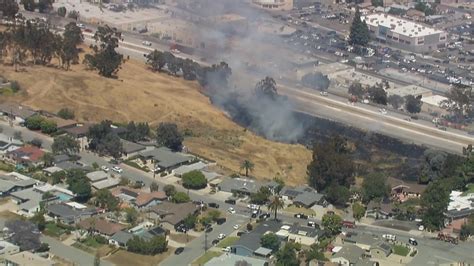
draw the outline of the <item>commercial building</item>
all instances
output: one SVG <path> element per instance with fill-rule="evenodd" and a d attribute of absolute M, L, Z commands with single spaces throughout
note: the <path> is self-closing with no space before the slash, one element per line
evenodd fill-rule
<path fill-rule="evenodd" d="M 406 20 L 393 16 L 381 13 L 377 13 L 366 16 L 362 18 L 367 24 L 370 31 L 378 41 L 389 44 L 398 48 L 415 52 L 424 52 L 436 50 L 445 47 L 447 39 L 447 33 L 415 22 Z"/>

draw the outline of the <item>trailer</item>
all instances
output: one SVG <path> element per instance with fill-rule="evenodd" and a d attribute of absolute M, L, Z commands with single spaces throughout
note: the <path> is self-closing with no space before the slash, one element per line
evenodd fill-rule
<path fill-rule="evenodd" d="M 447 242 L 449 242 L 457 245 L 459 242 L 459 238 L 458 236 L 453 234 L 440 232 L 441 233 L 438 233 L 437 239 L 440 240 Z"/>

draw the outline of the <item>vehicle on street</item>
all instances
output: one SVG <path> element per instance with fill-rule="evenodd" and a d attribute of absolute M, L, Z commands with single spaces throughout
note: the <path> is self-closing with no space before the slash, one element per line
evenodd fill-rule
<path fill-rule="evenodd" d="M 355 228 L 355 221 L 351 221 L 345 220 L 342 222 L 342 226 L 348 228 Z"/>
<path fill-rule="evenodd" d="M 316 228 L 320 227 L 313 221 L 308 221 L 307 226 Z"/>
<path fill-rule="evenodd" d="M 302 213 L 299 213 L 294 215 L 295 218 L 304 219 L 308 219 L 308 216 Z"/>
<path fill-rule="evenodd" d="M 236 231 L 240 226 L 236 224 L 236 225 L 233 226 L 233 227 Z"/>
<path fill-rule="evenodd" d="M 219 225 L 221 225 L 225 223 L 226 222 L 226 218 L 218 218 L 217 220 L 216 218 L 216 223 Z"/>
<path fill-rule="evenodd" d="M 458 236 L 453 234 L 445 233 L 439 232 L 441 233 L 438 233 L 437 239 L 440 240 L 447 242 L 449 242 L 457 245 L 459 242 L 459 238 Z"/>
<path fill-rule="evenodd" d="M 180 254 L 184 251 L 184 247 L 178 247 L 175 251 L 175 255 L 179 255 Z"/>
<path fill-rule="evenodd" d="M 214 239 L 211 243 L 213 244 L 211 245 L 216 245 L 220 242 L 219 241 L 218 239 Z"/>
<path fill-rule="evenodd" d="M 235 209 L 231 207 L 228 209 L 228 211 L 229 213 L 234 214 L 236 213 Z"/>
<path fill-rule="evenodd" d="M 105 171 L 103 172 L 107 172 L 111 169 L 110 168 L 104 165 L 104 166 L 101 167 L 101 170 Z"/>
<path fill-rule="evenodd" d="M 150 46 L 153 44 L 151 42 L 147 41 L 143 41 L 142 44 L 146 46 Z"/>
<path fill-rule="evenodd" d="M 321 91 L 320 94 L 322 96 L 328 96 L 328 92 L 324 91 Z"/>
<path fill-rule="evenodd" d="M 229 247 L 224 247 L 226 248 L 222 248 L 222 252 L 230 252 L 231 250 L 231 248 Z"/>
<path fill-rule="evenodd" d="M 408 243 L 414 246 L 417 246 L 418 245 L 417 240 L 413 238 L 409 238 L 408 242 L 410 242 Z"/>
<path fill-rule="evenodd" d="M 382 237 L 383 238 L 390 241 L 396 241 L 396 236 L 391 234 L 383 234 Z"/>
<path fill-rule="evenodd" d="M 379 112 L 383 115 L 386 115 L 387 113 L 386 109 L 385 108 L 381 108 L 380 110 L 379 108 Z"/>
<path fill-rule="evenodd" d="M 264 220 L 270 217 L 270 214 L 268 213 L 264 213 L 260 215 L 259 218 L 259 219 Z"/>
<path fill-rule="evenodd" d="M 217 208 L 215 209 L 219 208 L 219 204 L 215 203 L 208 203 L 208 206 L 212 208 Z"/>
<path fill-rule="evenodd" d="M 115 167 L 112 167 L 112 169 L 114 172 L 121 173 L 123 172 L 123 169 L 117 166 L 113 166 Z"/>
<path fill-rule="evenodd" d="M 237 204 L 235 203 L 237 202 L 233 199 L 229 199 L 225 200 L 225 203 L 233 205 Z"/>
<path fill-rule="evenodd" d="M 256 210 L 259 209 L 259 206 L 255 204 L 251 204 L 247 205 L 248 208 L 252 210 Z"/>
<path fill-rule="evenodd" d="M 246 231 L 239 231 L 238 233 L 237 231 L 237 236 L 239 236 L 239 237 L 247 233 Z"/>
<path fill-rule="evenodd" d="M 225 238 L 227 236 L 225 234 L 221 233 L 218 235 L 218 239 L 221 240 Z"/>
<path fill-rule="evenodd" d="M 214 231 L 213 230 L 213 228 L 211 227 L 207 227 L 205 231 L 207 233 Z"/>

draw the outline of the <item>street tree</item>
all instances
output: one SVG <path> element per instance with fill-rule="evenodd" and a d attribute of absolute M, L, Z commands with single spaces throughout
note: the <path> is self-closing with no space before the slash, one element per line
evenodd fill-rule
<path fill-rule="evenodd" d="M 14 0 L 3 0 L 1 5 L 0 6 L 0 11 L 3 15 L 4 17 L 9 18 L 14 18 L 17 13 L 18 13 L 19 9 L 17 2 Z"/>
<path fill-rule="evenodd" d="M 271 77 L 267 76 L 262 80 L 257 83 L 255 87 L 255 94 L 259 97 L 266 97 L 270 99 L 276 99 L 278 95 L 276 84 L 275 80 Z"/>
<path fill-rule="evenodd" d="M 168 148 L 174 151 L 178 151 L 181 149 L 183 140 L 184 139 L 182 135 L 179 131 L 177 125 L 174 123 L 168 123 L 162 122 L 164 123 L 160 123 L 156 131 L 156 140 L 158 145 L 167 147 Z"/>
<path fill-rule="evenodd" d="M 328 213 L 323 215 L 322 220 L 322 224 L 325 230 L 331 234 L 333 236 L 338 234 L 341 232 L 342 224 L 342 218 L 339 216 L 335 214 L 331 213 Z"/>
<path fill-rule="evenodd" d="M 398 109 L 403 106 L 404 102 L 405 104 L 404 98 L 398 95 L 390 95 L 387 99 L 388 103 L 395 109 Z"/>
<path fill-rule="evenodd" d="M 150 191 L 153 192 L 159 191 L 159 186 L 157 182 L 153 181 L 150 185 Z"/>
<path fill-rule="evenodd" d="M 361 83 L 357 82 L 353 82 L 349 87 L 348 89 L 348 93 L 359 98 L 363 98 L 364 94 L 366 93 L 366 89 L 363 87 Z"/>
<path fill-rule="evenodd" d="M 54 154 L 58 155 L 59 154 L 64 154 L 69 156 L 77 154 L 80 150 L 80 146 L 78 141 L 76 139 L 69 135 L 60 135 L 62 136 L 55 137 L 52 146 L 51 144 L 51 148 Z"/>
<path fill-rule="evenodd" d="M 422 97 L 421 95 L 416 97 L 412 95 L 408 95 L 406 96 L 405 97 L 405 108 L 408 112 L 412 114 L 419 113 L 421 110 L 422 103 L 421 99 Z"/>
<path fill-rule="evenodd" d="M 117 73 L 120 67 L 123 62 L 123 55 L 117 52 L 116 49 L 119 45 L 119 41 L 121 38 L 121 34 L 116 28 L 112 28 L 106 25 L 107 26 L 99 26 L 94 36 L 96 44 L 90 46 L 93 51 L 93 54 L 85 54 L 84 62 L 89 68 L 94 69 L 99 71 L 99 75 L 110 78 L 114 77 Z"/>
<path fill-rule="evenodd" d="M 370 86 L 368 89 L 368 93 L 371 99 L 374 103 L 383 105 L 387 105 L 387 94 L 385 90 L 381 84 L 375 84 L 374 86 Z"/>
<path fill-rule="evenodd" d="M 176 192 L 172 197 L 172 202 L 177 203 L 185 203 L 190 201 L 190 196 L 183 192 Z"/>
<path fill-rule="evenodd" d="M 168 197 L 172 197 L 177 192 L 175 186 L 170 184 L 168 184 L 163 187 L 163 190 Z"/>
<path fill-rule="evenodd" d="M 364 218 L 365 213 L 365 209 L 363 205 L 358 202 L 356 202 L 352 204 L 353 218 L 357 220 L 358 222 L 363 216 Z"/>
<path fill-rule="evenodd" d="M 382 199 L 388 196 L 390 191 L 390 188 L 384 175 L 379 173 L 371 173 L 364 177 L 362 185 L 362 198 L 365 203 L 367 203 L 374 199 Z"/>
<path fill-rule="evenodd" d="M 367 25 L 366 22 L 361 20 L 361 14 L 358 7 L 356 7 L 356 9 L 353 21 L 350 29 L 349 42 L 352 45 L 365 46 L 369 43 L 370 39 L 370 33 Z"/>
<path fill-rule="evenodd" d="M 58 17 L 59 16 L 64 18 L 66 16 L 67 12 L 66 7 L 62 6 L 63 7 L 59 7 L 57 10 Z"/>
<path fill-rule="evenodd" d="M 329 187 L 333 183 L 347 187 L 353 183 L 355 167 L 354 164 L 353 159 L 348 148 L 346 140 L 339 136 L 335 136 L 327 141 L 314 145 L 313 150 L 312 160 L 307 168 L 307 172 L 310 186 L 315 187 L 318 191 L 322 191 Z"/>
<path fill-rule="evenodd" d="M 166 58 L 163 52 L 159 51 L 155 49 L 155 50 L 146 55 L 147 63 L 153 71 L 161 71 L 162 69 L 166 64 Z"/>
<path fill-rule="evenodd" d="M 454 84 L 451 88 L 446 94 L 447 100 L 445 100 L 441 103 L 446 105 L 448 110 L 458 117 L 458 118 L 462 118 L 470 115 L 471 117 L 474 110 L 474 94 L 472 90 L 472 86 L 470 86 L 459 84 Z"/>
<path fill-rule="evenodd" d="M 262 186 L 256 193 L 252 193 L 250 196 L 250 201 L 254 204 L 259 204 L 259 205 L 267 203 L 272 193 L 268 187 L 266 186 Z"/>
<path fill-rule="evenodd" d="M 430 230 L 437 230 L 441 229 L 444 225 L 445 216 L 444 213 L 448 205 L 449 201 L 450 190 L 449 189 L 442 180 L 437 180 L 431 182 L 423 193 L 421 197 L 422 216 L 422 220 L 425 227 Z"/>
<path fill-rule="evenodd" d="M 277 235 L 273 233 L 269 233 L 264 235 L 263 235 L 260 240 L 260 243 L 262 247 L 270 249 L 274 252 L 275 252 L 279 249 L 280 245 L 280 241 Z"/>
<path fill-rule="evenodd" d="M 270 202 L 268 206 L 268 209 L 274 213 L 274 219 L 277 220 L 277 216 L 278 210 L 280 210 L 284 208 L 284 202 L 280 196 L 276 195 L 274 195 L 270 200 Z"/>
<path fill-rule="evenodd" d="M 189 172 L 182 175 L 182 178 L 183 186 L 188 189 L 202 189 L 206 187 L 207 185 L 207 180 L 203 173 L 202 172 L 197 170 L 194 170 Z"/>
<path fill-rule="evenodd" d="M 253 171 L 254 167 L 254 164 L 249 160 L 244 160 L 241 164 L 240 169 L 243 170 L 241 169 L 245 170 L 245 176 L 247 177 L 249 176 L 249 172 Z"/>

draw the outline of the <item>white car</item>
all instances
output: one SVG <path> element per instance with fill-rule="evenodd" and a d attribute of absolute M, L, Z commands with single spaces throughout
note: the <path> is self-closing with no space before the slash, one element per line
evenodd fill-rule
<path fill-rule="evenodd" d="M 251 204 L 247 205 L 248 208 L 252 210 L 254 210 L 258 209 L 258 205 L 254 204 Z"/>
<path fill-rule="evenodd" d="M 110 169 L 108 166 L 104 165 L 101 167 L 101 170 L 105 171 L 103 172 L 108 172 Z"/>
<path fill-rule="evenodd" d="M 225 238 L 227 236 L 225 234 L 221 233 L 218 235 L 218 239 L 221 240 Z"/>
<path fill-rule="evenodd" d="M 119 168 L 121 167 L 115 166 L 111 168 L 113 169 L 112 170 L 118 173 L 122 173 L 123 171 L 123 169 Z"/>
<path fill-rule="evenodd" d="M 231 248 L 230 247 L 229 247 L 222 248 L 222 251 L 225 252 L 230 252 L 231 250 Z"/>
<path fill-rule="evenodd" d="M 424 226 L 422 225 L 421 224 L 418 228 L 419 231 L 424 231 Z"/>
<path fill-rule="evenodd" d="M 394 235 L 389 234 L 386 234 L 382 235 L 383 238 L 387 240 L 396 241 L 396 236 Z"/>
<path fill-rule="evenodd" d="M 379 110 L 382 115 L 386 115 L 387 113 L 386 109 L 384 108 L 382 108 Z"/>
<path fill-rule="evenodd" d="M 142 44 L 146 46 L 150 46 L 153 44 L 151 42 L 147 41 L 143 41 Z"/>
<path fill-rule="evenodd" d="M 234 214 L 236 213 L 235 209 L 231 207 L 228 209 L 228 211 L 229 213 Z"/>
<path fill-rule="evenodd" d="M 238 226 L 237 224 L 232 227 L 236 230 L 239 228 L 239 224 Z"/>
<path fill-rule="evenodd" d="M 321 91 L 320 94 L 322 96 L 328 96 L 328 93 L 325 91 Z"/>

